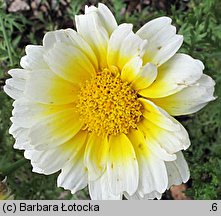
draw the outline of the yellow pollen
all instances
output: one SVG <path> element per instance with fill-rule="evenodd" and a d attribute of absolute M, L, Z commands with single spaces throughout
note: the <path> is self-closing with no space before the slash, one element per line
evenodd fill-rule
<path fill-rule="evenodd" d="M 130 128 L 136 128 L 137 124 L 140 120 L 142 115 L 142 104 L 138 101 L 137 92 L 131 88 L 130 84 L 121 80 L 119 76 L 115 76 L 107 69 L 105 69 L 101 72 L 97 73 L 97 75 L 83 85 L 78 96 L 77 108 L 80 113 L 81 119 L 84 122 L 85 126 L 84 128 L 90 132 L 94 132 L 98 135 L 116 135 L 122 133 L 128 134 Z"/>

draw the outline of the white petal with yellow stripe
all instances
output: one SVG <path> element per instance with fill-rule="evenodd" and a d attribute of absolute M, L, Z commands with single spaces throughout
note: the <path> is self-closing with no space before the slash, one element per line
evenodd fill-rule
<path fill-rule="evenodd" d="M 107 171 L 108 179 L 110 190 L 116 196 L 123 193 L 124 191 L 131 195 L 137 190 L 139 177 L 138 164 L 133 146 L 128 138 L 125 134 L 121 134 L 116 136 L 111 135 L 109 140 L 110 146 L 110 148 L 108 160 L 107 165 Z"/>
<path fill-rule="evenodd" d="M 107 58 L 108 64 L 109 67 L 116 66 L 121 71 L 126 64 L 132 59 L 137 56 L 143 57 L 144 52 L 147 42 L 146 40 L 142 40 L 139 36 L 133 33 L 132 28 L 132 24 L 122 24 L 118 26 L 118 27 L 112 34 L 109 41 L 108 48 Z"/>
<path fill-rule="evenodd" d="M 187 87 L 182 90 L 181 91 L 169 96 L 161 98 L 155 98 L 151 100 L 156 104 L 164 109 L 170 114 L 175 116 L 184 115 L 190 114 L 196 112 L 201 109 L 208 104 L 208 102 L 212 101 L 216 99 L 217 98 L 213 96 L 215 83 L 213 79 L 207 75 L 203 74 L 200 79 L 196 81 L 197 82 L 192 85 Z"/>
<path fill-rule="evenodd" d="M 158 68 L 158 74 L 154 83 L 147 88 L 140 91 L 139 90 L 139 94 L 147 98 L 159 98 L 168 96 L 180 91 L 185 88 L 192 85 L 193 84 L 198 80 L 199 80 L 202 75 L 202 72 L 204 68 L 203 64 L 198 60 L 194 59 L 188 55 L 184 54 L 175 54 L 171 59 L 162 65 Z"/>

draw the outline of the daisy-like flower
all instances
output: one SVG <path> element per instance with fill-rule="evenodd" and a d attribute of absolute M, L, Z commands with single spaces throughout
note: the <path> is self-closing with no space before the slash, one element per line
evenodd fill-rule
<path fill-rule="evenodd" d="M 209 101 L 213 100 L 214 82 L 211 78 L 203 73 L 204 66 L 202 62 L 184 54 L 176 54 L 183 41 L 183 37 L 176 34 L 176 28 L 171 25 L 171 19 L 167 17 L 157 18 L 147 23 L 138 31 L 134 34 L 132 24 L 117 24 L 110 10 L 104 4 L 99 4 L 97 8 L 93 6 L 85 8 L 85 14 L 75 18 L 77 31 L 70 29 L 48 32 L 44 37 L 42 46 L 30 45 L 26 46 L 26 54 L 21 60 L 21 69 L 13 69 L 8 72 L 13 77 L 8 79 L 4 88 L 5 92 L 15 100 L 13 104 L 14 108 L 10 132 L 15 138 L 14 148 L 24 150 L 25 157 L 31 160 L 34 172 L 41 173 L 48 175 L 61 170 L 57 180 L 58 186 L 69 190 L 73 193 L 84 188 L 88 185 L 91 199 L 121 199 L 123 195 L 133 199 L 147 199 L 160 198 L 162 193 L 172 185 L 180 184 L 189 180 L 189 172 L 187 164 L 181 152 L 189 147 L 190 143 L 188 134 L 182 125 L 172 116 L 176 116 L 194 113 L 206 105 Z"/>

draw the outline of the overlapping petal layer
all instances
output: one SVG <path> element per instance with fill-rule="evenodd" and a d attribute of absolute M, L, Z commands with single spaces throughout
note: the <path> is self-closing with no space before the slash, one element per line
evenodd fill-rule
<path fill-rule="evenodd" d="M 200 79 L 202 75 L 202 71 L 204 67 L 202 63 L 198 60 L 196 60 L 189 56 L 185 54 L 175 54 L 171 59 L 164 64 L 159 67 L 158 70 L 158 74 L 156 79 L 154 83 L 147 88 L 140 91 L 139 90 L 139 94 L 145 97 L 150 98 L 159 98 L 168 96 L 180 91 L 185 88 L 193 84 L 198 80 Z"/>
<path fill-rule="evenodd" d="M 122 24 L 118 26 L 118 27 L 112 34 L 109 41 L 108 46 L 107 59 L 109 67 L 114 66 L 115 66 L 120 70 L 122 70 L 126 63 L 127 63 L 133 58 L 137 56 L 143 56 L 147 44 L 147 40 L 142 40 L 139 36 L 133 33 L 132 28 L 132 24 Z"/>
<path fill-rule="evenodd" d="M 158 66 L 159 66 L 164 63 L 172 57 L 178 50 L 182 44 L 183 40 L 183 36 L 179 35 L 176 34 L 176 29 L 175 27 L 171 25 L 172 20 L 170 18 L 166 17 L 161 17 L 151 21 L 146 24 L 140 29 L 138 30 L 136 34 L 140 36 L 143 39 L 147 39 L 148 41 L 148 46 L 145 52 L 144 58 L 144 62 L 150 62 Z"/>
<path fill-rule="evenodd" d="M 160 98 L 152 99 L 156 105 L 157 105 L 163 108 L 169 113 L 174 116 L 190 114 L 196 112 L 202 108 L 209 102 L 215 99 L 213 95 L 215 82 L 212 79 L 212 78 L 204 74 L 203 74 L 200 79 L 196 81 L 197 82 L 193 84 L 176 93 L 169 96 Z"/>

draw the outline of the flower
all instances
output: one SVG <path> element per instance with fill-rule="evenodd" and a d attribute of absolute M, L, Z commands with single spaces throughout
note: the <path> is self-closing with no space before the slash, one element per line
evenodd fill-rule
<path fill-rule="evenodd" d="M 13 77 L 8 79 L 4 88 L 5 92 L 15 100 L 13 104 L 12 123 L 10 130 L 15 139 L 14 148 L 24 150 L 24 156 L 31 161 L 34 172 L 41 173 L 48 175 L 61 170 L 57 180 L 58 186 L 69 190 L 73 193 L 84 188 L 88 185 L 91 199 L 121 199 L 123 195 L 130 199 L 147 199 L 160 198 L 162 193 L 172 185 L 177 185 L 189 180 L 189 170 L 181 151 L 187 149 L 190 144 L 188 134 L 182 125 L 172 116 L 176 116 L 194 113 L 203 107 L 210 101 L 214 100 L 214 80 L 203 73 L 204 66 L 202 62 L 184 54 L 176 54 L 183 41 L 183 37 L 176 34 L 176 28 L 171 25 L 171 19 L 167 17 L 160 17 L 149 22 L 134 34 L 131 24 L 117 24 L 110 10 L 103 4 L 98 4 L 98 8 L 93 6 L 85 8 L 85 14 L 75 17 L 77 32 L 71 29 L 53 31 L 45 34 L 43 41 L 43 46 L 30 45 L 26 46 L 26 54 L 21 60 L 21 69 L 13 69 L 8 72 Z"/>

